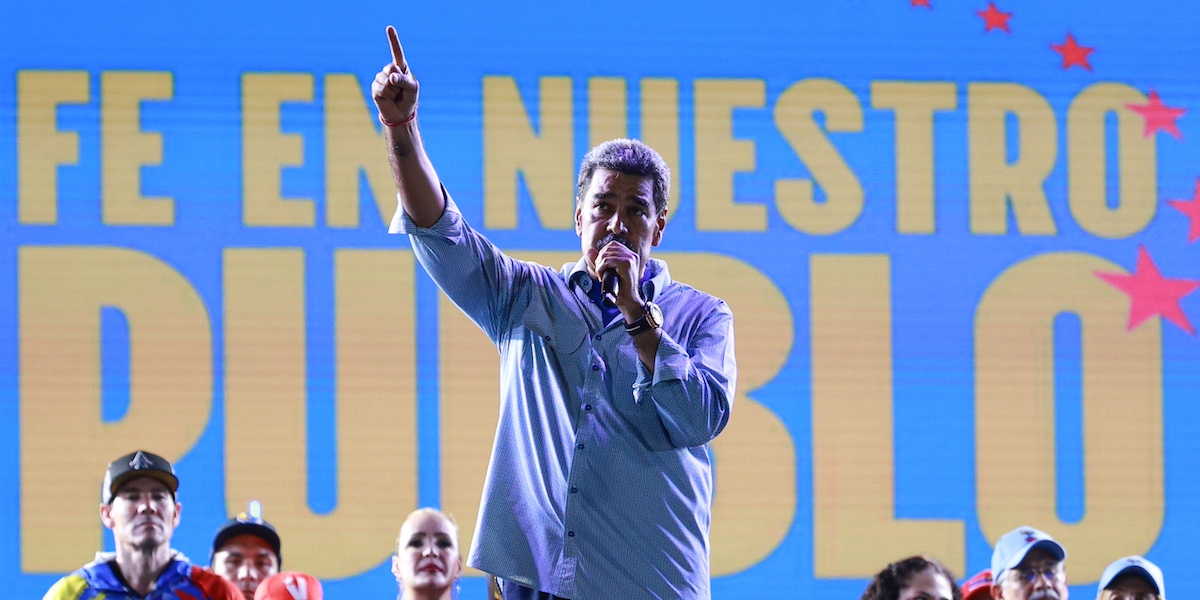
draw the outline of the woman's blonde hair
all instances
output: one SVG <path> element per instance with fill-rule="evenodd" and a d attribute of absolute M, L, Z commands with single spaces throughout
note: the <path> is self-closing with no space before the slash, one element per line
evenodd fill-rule
<path fill-rule="evenodd" d="M 407 515 L 398 532 L 395 546 L 397 554 L 403 542 L 402 533 L 404 525 L 408 523 L 413 518 L 419 515 L 435 515 L 443 519 L 450 524 L 453 533 L 452 538 L 457 549 L 458 545 L 458 535 L 459 529 L 456 521 L 452 515 L 432 507 L 423 507 L 415 510 Z"/>

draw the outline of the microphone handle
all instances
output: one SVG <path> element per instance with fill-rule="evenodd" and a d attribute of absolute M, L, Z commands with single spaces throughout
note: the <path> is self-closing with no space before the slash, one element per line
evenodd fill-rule
<path fill-rule="evenodd" d="M 615 307 L 615 297 L 619 292 L 619 277 L 615 271 L 611 269 L 605 271 L 602 277 L 602 290 L 604 303 L 611 308 Z"/>

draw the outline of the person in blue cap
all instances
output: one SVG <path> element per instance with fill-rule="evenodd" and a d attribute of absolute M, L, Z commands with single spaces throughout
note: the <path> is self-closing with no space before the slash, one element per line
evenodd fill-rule
<path fill-rule="evenodd" d="M 1110 564 L 1105 570 L 1098 584 L 1097 600 L 1166 600 L 1164 579 L 1162 571 L 1157 565 L 1141 556 L 1134 555 L 1119 559 Z"/>
<path fill-rule="evenodd" d="M 214 537 L 210 562 L 212 571 L 236 585 L 246 600 L 253 600 L 257 589 L 264 580 L 279 572 L 282 562 L 280 537 L 274 527 L 262 518 L 261 504 L 252 500 L 247 512 L 241 513 L 218 528 Z"/>
<path fill-rule="evenodd" d="M 996 542 L 991 563 L 993 578 L 992 597 L 997 600 L 1068 600 L 1067 578 L 1064 564 L 1067 554 L 1064 548 L 1047 533 L 1031 527 L 1023 526 L 1006 533 Z"/>

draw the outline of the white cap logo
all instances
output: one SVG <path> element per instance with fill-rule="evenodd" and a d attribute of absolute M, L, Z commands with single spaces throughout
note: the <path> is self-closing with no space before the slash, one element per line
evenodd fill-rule
<path fill-rule="evenodd" d="M 306 581 L 302 578 L 298 578 L 293 575 L 287 575 L 284 579 L 284 584 L 286 589 L 294 600 L 308 600 Z"/>
<path fill-rule="evenodd" d="M 135 470 L 149 469 L 153 467 L 153 463 L 142 451 L 138 451 L 129 463 L 130 467 Z"/>

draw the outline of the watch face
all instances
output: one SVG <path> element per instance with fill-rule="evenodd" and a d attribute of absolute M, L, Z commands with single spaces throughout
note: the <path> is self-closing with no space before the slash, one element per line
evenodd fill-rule
<path fill-rule="evenodd" d="M 647 302 L 645 306 L 647 319 L 653 327 L 657 328 L 662 326 L 663 322 L 663 315 L 659 306 L 651 302 Z"/>

